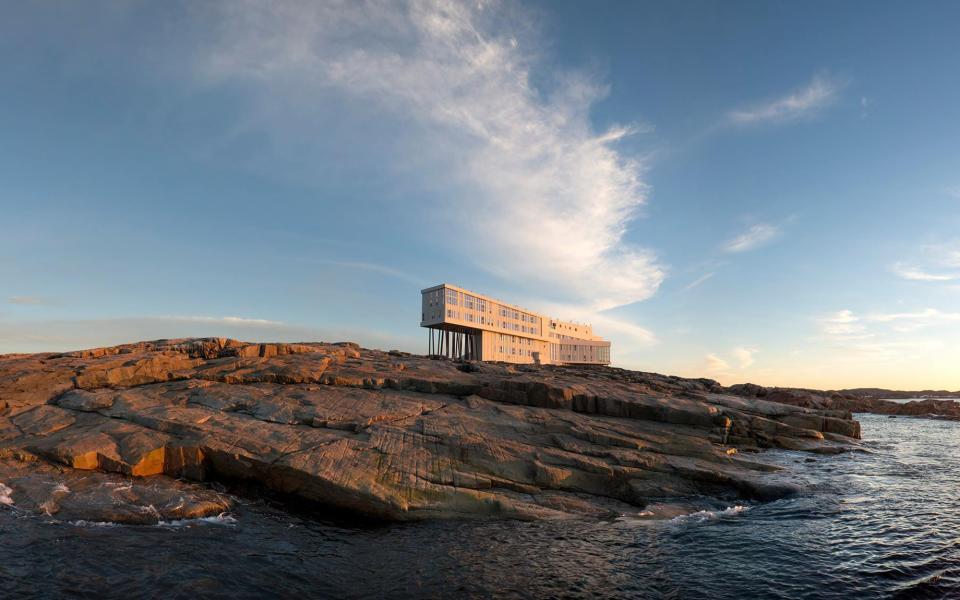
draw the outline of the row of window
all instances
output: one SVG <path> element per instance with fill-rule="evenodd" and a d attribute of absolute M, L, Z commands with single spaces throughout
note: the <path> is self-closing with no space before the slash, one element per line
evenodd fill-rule
<path fill-rule="evenodd" d="M 536 335 L 540 334 L 539 317 L 493 303 L 498 309 L 498 315 L 502 320 L 496 320 L 486 315 L 489 309 L 487 300 L 466 293 L 451 289 L 437 289 L 425 294 L 428 307 L 433 307 L 445 303 L 447 307 L 456 306 L 463 306 L 463 312 L 447 308 L 447 317 L 495 327 L 526 334 Z M 550 325 L 551 329 L 568 329 L 579 334 L 579 327 L 567 325 L 552 321 Z M 563 339 L 579 339 L 557 333 L 550 333 L 550 338 Z M 481 314 L 475 314 L 466 311 L 475 311 Z M 585 328 L 585 333 L 589 333 L 589 328 Z M 520 323 L 504 320 L 509 319 Z"/>
<path fill-rule="evenodd" d="M 525 333 L 536 334 L 538 330 L 535 326 L 530 326 L 522 325 L 515 323 L 503 322 L 496 325 L 505 329 Z"/>
<path fill-rule="evenodd" d="M 609 346 L 599 346 L 576 344 L 551 344 L 550 349 L 551 360 L 557 361 L 578 362 L 586 362 L 591 363 L 604 362 L 609 363 L 610 359 Z"/>
<path fill-rule="evenodd" d="M 497 342 L 500 354 L 505 354 L 531 357 L 535 351 L 532 347 L 533 345 L 533 340 L 526 338 L 504 334 L 497 334 Z"/>
<path fill-rule="evenodd" d="M 558 324 L 557 322 L 550 322 L 550 329 L 563 329 L 572 330 L 578 334 L 580 326 L 574 326 L 562 324 Z M 590 326 L 584 326 L 584 333 L 589 334 L 590 332 Z"/>
<path fill-rule="evenodd" d="M 462 312 L 447 308 L 446 313 L 446 317 L 450 319 L 455 319 L 482 325 L 489 325 L 523 333 L 533 334 L 537 334 L 537 328 L 533 326 L 520 325 L 515 323 L 501 322 L 488 318 L 486 315 L 478 315 L 468 312 Z M 430 314 L 432 319 L 436 319 L 440 316 L 440 312 L 435 312 Z M 422 320 L 426 320 L 426 313 L 422 313 Z"/>
<path fill-rule="evenodd" d="M 550 333 L 547 335 L 551 338 L 554 338 L 560 340 L 582 340 L 583 338 L 572 336 L 565 335 L 557 333 Z"/>
<path fill-rule="evenodd" d="M 448 289 L 446 292 L 446 304 L 452 306 L 462 305 L 466 310 L 475 310 L 481 312 L 487 312 L 487 300 L 468 294 Z"/>
<path fill-rule="evenodd" d="M 442 290 L 438 289 L 425 293 L 423 296 L 427 306 L 431 307 L 438 306 L 442 303 L 443 298 L 442 294 Z"/>

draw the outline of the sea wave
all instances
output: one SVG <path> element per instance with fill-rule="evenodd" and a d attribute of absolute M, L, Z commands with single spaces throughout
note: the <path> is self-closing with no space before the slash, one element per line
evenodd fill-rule
<path fill-rule="evenodd" d="M 177 528 L 185 527 L 197 524 L 211 524 L 229 526 L 236 525 L 237 519 L 229 513 L 224 512 L 214 516 L 197 518 L 181 519 L 166 521 L 160 521 L 154 526 L 159 527 Z"/>
<path fill-rule="evenodd" d="M 11 506 L 15 503 L 14 502 L 11 496 L 13 490 L 9 487 L 2 483 L 0 483 L 0 504 Z"/>

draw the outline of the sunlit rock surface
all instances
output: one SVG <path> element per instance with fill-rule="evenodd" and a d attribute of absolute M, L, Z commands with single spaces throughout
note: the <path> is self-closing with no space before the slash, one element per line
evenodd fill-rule
<path fill-rule="evenodd" d="M 229 498 L 205 487 L 177 481 L 168 477 L 146 478 L 131 478 L 116 474 L 70 468 L 40 460 L 28 453 L 6 451 L 0 453 L 0 502 L 15 511 L 51 516 L 63 521 L 78 522 L 138 524 L 154 524 L 206 517 L 228 511 L 233 506 Z"/>
<path fill-rule="evenodd" d="M 9 355 L 0 357 L 0 478 L 15 507 L 73 517 L 139 514 L 122 506 L 154 505 L 161 519 L 203 516 L 226 510 L 228 501 L 203 486 L 183 482 L 252 480 L 266 488 L 351 513 L 393 520 L 463 517 L 545 518 L 571 516 L 605 517 L 635 513 L 666 499 L 706 496 L 767 500 L 796 492 L 796 485 L 764 463 L 758 449 L 774 447 L 829 453 L 857 444 L 859 425 L 847 411 L 805 407 L 728 393 L 712 380 L 679 378 L 600 367 L 543 367 L 447 361 L 399 353 L 360 349 L 356 344 L 253 344 L 220 338 L 165 340 L 60 354 Z M 130 485 L 137 500 L 102 491 L 113 485 Z M 92 476 L 87 500 L 72 499 Z M 48 491 L 31 481 L 50 481 Z M 52 491 L 61 482 L 68 491 Z"/>

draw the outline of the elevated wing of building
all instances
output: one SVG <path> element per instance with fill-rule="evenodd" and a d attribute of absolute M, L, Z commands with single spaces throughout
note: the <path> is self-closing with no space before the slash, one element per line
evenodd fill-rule
<path fill-rule="evenodd" d="M 590 325 L 558 320 L 449 284 L 442 284 L 422 290 L 422 311 L 421 326 L 429 329 L 429 352 L 455 358 L 533 364 L 583 364 L 606 365 L 610 363 L 610 342 L 602 339 L 594 334 Z"/>

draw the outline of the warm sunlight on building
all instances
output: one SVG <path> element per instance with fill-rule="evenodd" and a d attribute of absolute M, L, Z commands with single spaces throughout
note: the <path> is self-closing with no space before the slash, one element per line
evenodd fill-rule
<path fill-rule="evenodd" d="M 610 361 L 610 343 L 593 334 L 591 325 L 558 320 L 448 284 L 442 284 L 422 290 L 422 313 L 421 326 L 429 329 L 429 353 L 478 360 L 533 364 L 588 364 L 607 365 Z"/>

